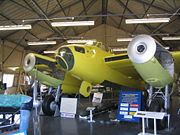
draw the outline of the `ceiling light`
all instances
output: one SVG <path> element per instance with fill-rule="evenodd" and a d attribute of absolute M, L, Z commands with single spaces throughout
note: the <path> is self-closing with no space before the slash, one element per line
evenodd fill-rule
<path fill-rule="evenodd" d="M 130 41 L 134 38 L 119 38 L 118 37 L 117 42 Z"/>
<path fill-rule="evenodd" d="M 28 42 L 28 45 L 43 45 L 56 44 L 56 41 L 42 41 L 38 42 Z"/>
<path fill-rule="evenodd" d="M 114 52 L 119 51 L 127 51 L 127 48 L 116 48 L 114 49 L 110 49 Z"/>
<path fill-rule="evenodd" d="M 96 39 L 91 39 L 93 40 L 67 40 L 67 43 L 87 43 L 96 42 Z"/>
<path fill-rule="evenodd" d="M 126 24 L 130 24 L 143 23 L 158 23 L 169 22 L 170 20 L 170 18 L 144 18 L 142 19 L 128 19 L 124 20 L 126 21 Z"/>
<path fill-rule="evenodd" d="M 178 37 L 162 37 L 162 40 L 180 40 L 180 36 L 176 36 Z"/>
<path fill-rule="evenodd" d="M 19 69 L 19 67 L 9 67 L 7 68 L 13 71 L 15 71 Z"/>
<path fill-rule="evenodd" d="M 9 25 L 5 26 L 0 26 L 0 30 L 17 30 L 26 29 L 30 29 L 33 27 L 30 25 Z"/>
<path fill-rule="evenodd" d="M 55 54 L 57 52 L 55 51 L 43 51 L 44 54 Z"/>
<path fill-rule="evenodd" d="M 171 48 L 169 47 L 163 47 L 167 50 L 169 50 Z"/>
<path fill-rule="evenodd" d="M 67 26 L 81 26 L 94 25 L 94 21 L 73 21 L 69 22 L 53 22 L 50 24 L 54 27 Z"/>

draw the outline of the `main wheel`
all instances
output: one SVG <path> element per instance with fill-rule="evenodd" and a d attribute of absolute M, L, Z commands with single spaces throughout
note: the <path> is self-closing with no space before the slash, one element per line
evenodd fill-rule
<path fill-rule="evenodd" d="M 49 95 L 45 97 L 43 101 L 42 106 L 43 113 L 49 116 L 50 116 L 54 115 L 55 111 L 55 98 L 51 95 Z"/>
<path fill-rule="evenodd" d="M 155 98 L 151 103 L 149 109 L 149 111 L 156 112 L 165 112 L 163 100 L 159 98 Z M 160 130 L 165 129 L 167 126 L 167 118 L 163 118 L 162 120 L 155 120 L 157 121 L 156 125 L 157 123 L 157 129 Z M 152 129 L 154 128 L 154 120 L 153 119 L 149 119 L 148 122 L 149 128 Z"/>

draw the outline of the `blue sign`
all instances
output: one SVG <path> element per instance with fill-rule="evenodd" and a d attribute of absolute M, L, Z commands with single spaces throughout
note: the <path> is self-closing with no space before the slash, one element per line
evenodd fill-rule
<path fill-rule="evenodd" d="M 118 120 L 123 121 L 135 122 L 139 122 L 139 118 L 138 117 L 134 117 L 134 115 L 136 111 L 140 111 L 141 109 L 141 94 L 142 96 L 141 92 L 140 92 L 124 91 L 122 92 L 120 92 L 119 102 L 118 113 Z"/>

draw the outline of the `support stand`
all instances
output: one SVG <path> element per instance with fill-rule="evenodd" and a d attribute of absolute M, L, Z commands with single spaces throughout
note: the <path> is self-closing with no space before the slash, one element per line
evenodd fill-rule
<path fill-rule="evenodd" d="M 34 131 L 33 129 L 34 135 L 41 135 L 40 123 L 39 112 L 38 114 L 39 110 L 40 102 L 38 101 L 37 96 L 38 95 L 37 92 L 38 81 L 36 79 L 34 82 L 33 97 L 33 108 L 34 106 L 33 115 L 33 127 Z"/>
<path fill-rule="evenodd" d="M 55 103 L 56 105 L 55 110 L 54 117 L 60 116 L 60 110 L 59 105 L 59 101 L 61 90 L 61 85 L 59 85 L 56 92 Z"/>
<path fill-rule="evenodd" d="M 157 119 L 163 119 L 166 114 L 167 113 L 157 112 L 151 112 L 141 111 L 137 111 L 134 116 L 137 117 L 143 118 L 142 119 L 142 132 L 137 135 L 157 135 L 156 120 Z M 145 133 L 145 118 L 154 119 L 154 134 L 149 133 Z"/>
<path fill-rule="evenodd" d="M 93 123 L 96 122 L 92 119 L 93 117 L 92 111 L 96 108 L 94 107 L 87 107 L 87 109 L 85 110 L 90 111 L 90 120 L 88 120 L 89 123 Z"/>

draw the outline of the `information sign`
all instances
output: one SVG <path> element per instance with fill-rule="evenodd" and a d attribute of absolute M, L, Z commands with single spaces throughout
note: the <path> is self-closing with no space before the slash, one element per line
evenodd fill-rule
<path fill-rule="evenodd" d="M 139 122 L 139 118 L 138 117 L 134 117 L 135 112 L 141 110 L 141 92 L 124 91 L 122 92 L 120 92 L 119 100 L 118 115 L 118 120 L 123 121 L 135 122 Z"/>

